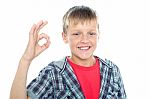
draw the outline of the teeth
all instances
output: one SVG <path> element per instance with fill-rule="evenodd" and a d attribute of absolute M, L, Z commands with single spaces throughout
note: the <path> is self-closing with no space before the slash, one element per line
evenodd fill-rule
<path fill-rule="evenodd" d="M 89 49 L 89 47 L 79 47 L 80 50 L 85 50 Z"/>

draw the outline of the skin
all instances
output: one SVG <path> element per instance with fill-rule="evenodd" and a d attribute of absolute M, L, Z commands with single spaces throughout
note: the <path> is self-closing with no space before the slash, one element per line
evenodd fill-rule
<path fill-rule="evenodd" d="M 62 33 L 64 42 L 68 43 L 70 47 L 71 51 L 71 55 L 72 55 L 70 58 L 73 62 L 79 65 L 88 67 L 93 65 L 95 63 L 95 59 L 93 55 L 93 53 L 95 50 L 97 46 L 97 42 L 99 37 L 99 34 L 97 25 L 96 21 L 92 20 L 94 21 L 86 22 L 83 23 L 85 24 L 78 23 L 77 25 L 73 25 L 73 24 L 68 27 L 67 32 L 68 33 Z"/>
<path fill-rule="evenodd" d="M 47 21 L 43 22 L 45 21 L 41 21 L 38 23 L 33 25 L 29 33 L 29 39 L 27 47 L 23 55 L 20 60 L 18 68 L 13 82 L 10 94 L 10 99 L 27 99 L 27 98 L 29 99 L 29 97 L 27 97 L 26 88 L 27 74 L 30 64 L 34 58 L 41 54 L 41 53 L 49 47 L 50 43 L 49 36 L 47 36 L 47 35 L 43 33 L 44 34 L 39 34 L 41 28 L 42 29 L 47 23 Z M 41 39 L 45 39 L 46 41 L 46 43 L 40 46 L 38 43 Z"/>
<path fill-rule="evenodd" d="M 91 66 L 95 63 L 95 59 L 94 58 L 93 53 L 96 48 L 99 35 L 97 25 L 95 21 L 91 21 L 90 23 L 86 22 L 83 24 L 80 23 L 76 25 L 70 25 L 67 30 L 67 33 L 64 33 L 63 31 L 62 35 L 64 42 L 69 44 L 71 51 L 71 56 L 70 58 L 73 62 L 82 66 L 86 66 L 87 67 Z M 26 84 L 27 78 L 27 74 L 31 63 L 33 59 L 39 55 L 49 47 L 50 43 L 50 41 L 49 36 L 43 33 L 44 34 L 39 34 L 40 30 L 49 22 L 45 21 L 41 21 L 38 23 L 33 25 L 29 33 L 29 39 L 28 44 L 24 53 L 21 58 L 19 62 L 18 68 L 14 79 L 10 93 L 10 99 L 30 99 L 30 97 L 27 97 Z M 45 39 L 46 41 L 46 43 L 42 45 L 39 45 L 38 43 L 41 39 Z"/>

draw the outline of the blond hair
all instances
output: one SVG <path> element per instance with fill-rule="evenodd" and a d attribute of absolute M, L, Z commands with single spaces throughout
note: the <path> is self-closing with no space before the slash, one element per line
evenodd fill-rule
<path fill-rule="evenodd" d="M 66 33 L 68 26 L 72 24 L 75 25 L 79 24 L 77 23 L 82 23 L 82 24 L 86 22 L 92 22 L 90 21 L 95 20 L 97 22 L 98 26 L 99 29 L 98 18 L 96 13 L 97 12 L 92 9 L 86 6 L 73 6 L 75 7 L 70 8 L 63 17 L 63 32 Z"/>

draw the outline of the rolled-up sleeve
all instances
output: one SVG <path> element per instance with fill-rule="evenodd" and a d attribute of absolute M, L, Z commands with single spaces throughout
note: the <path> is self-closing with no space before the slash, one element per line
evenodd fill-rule
<path fill-rule="evenodd" d="M 50 72 L 51 74 L 51 69 L 50 69 L 47 67 L 45 67 L 45 68 L 41 70 L 38 76 L 39 77 L 37 77 L 31 81 L 31 82 L 27 87 L 27 95 L 32 99 L 38 99 L 42 97 L 46 97 L 44 98 L 49 97 L 50 97 L 50 94 L 52 97 L 53 89 L 52 80 L 53 78 L 49 75 L 51 75 Z"/>

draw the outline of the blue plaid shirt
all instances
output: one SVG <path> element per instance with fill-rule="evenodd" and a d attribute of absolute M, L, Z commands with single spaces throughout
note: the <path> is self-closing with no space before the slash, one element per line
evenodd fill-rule
<path fill-rule="evenodd" d="M 39 76 L 32 81 L 27 87 L 27 91 L 28 95 L 31 99 L 85 99 L 85 97 L 82 91 L 81 87 L 77 78 L 73 71 L 72 67 L 70 65 L 67 61 L 67 58 L 65 58 L 59 61 L 52 62 L 42 70 L 40 71 Z M 99 99 L 127 99 L 126 94 L 124 88 L 123 82 L 121 77 L 120 72 L 117 66 L 110 61 L 109 60 L 105 60 L 105 61 L 99 58 L 100 67 L 101 83 L 101 87 L 100 92 Z"/>

